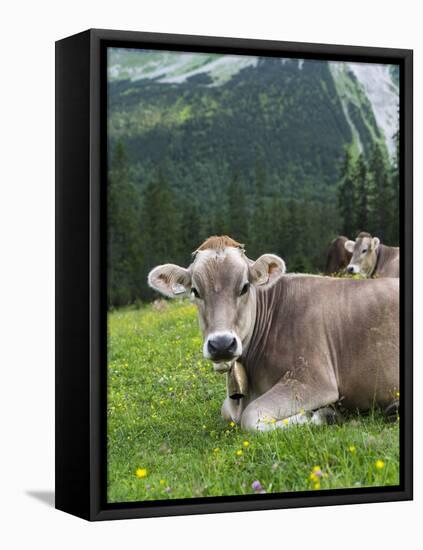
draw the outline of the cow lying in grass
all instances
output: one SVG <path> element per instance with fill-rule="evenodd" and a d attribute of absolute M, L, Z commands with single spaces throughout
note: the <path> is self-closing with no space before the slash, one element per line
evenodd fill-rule
<path fill-rule="evenodd" d="M 222 410 L 225 419 L 232 420 L 248 430 L 264 430 L 309 420 L 320 423 L 322 416 L 318 410 L 342 400 L 344 408 L 366 410 L 376 406 L 386 408 L 392 405 L 399 383 L 399 281 L 395 279 L 357 280 L 306 275 L 285 274 L 285 262 L 274 254 L 264 254 L 255 261 L 249 260 L 240 244 L 228 237 L 209 237 L 198 249 L 190 266 L 186 268 L 171 264 L 161 265 L 151 271 L 148 278 L 150 286 L 170 298 L 187 292 L 198 308 L 200 325 L 204 337 L 203 354 L 214 363 L 216 370 L 224 370 L 237 359 L 244 366 L 248 379 L 248 394 L 240 399 L 225 398 Z"/>
<path fill-rule="evenodd" d="M 351 274 L 360 274 L 365 277 L 388 277 L 395 278 L 400 276 L 400 251 L 398 247 L 392 247 L 381 244 L 377 237 L 373 237 L 368 233 L 363 232 L 358 235 L 356 241 L 346 241 L 344 246 L 347 252 L 353 254 L 347 267 L 347 272 Z"/>

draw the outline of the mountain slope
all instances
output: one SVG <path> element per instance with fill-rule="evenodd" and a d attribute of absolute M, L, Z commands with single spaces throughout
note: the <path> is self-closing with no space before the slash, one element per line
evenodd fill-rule
<path fill-rule="evenodd" d="M 323 269 L 327 245 L 340 232 L 353 236 L 360 230 L 373 230 L 368 221 L 375 212 L 395 212 L 392 207 L 394 165 L 387 162 L 390 131 L 394 128 L 396 87 L 394 71 L 374 66 L 366 68 L 324 61 L 161 52 L 112 51 L 110 55 L 108 95 L 109 207 L 109 303 L 120 305 L 154 297 L 147 285 L 147 275 L 153 266 L 166 262 L 188 265 L 192 251 L 210 234 L 228 234 L 247 245 L 250 257 L 257 257 L 265 251 L 282 255 L 290 271 L 315 272 Z M 357 177 L 357 156 L 360 150 L 364 153 L 360 166 L 374 167 L 361 188 L 351 180 Z M 383 229 L 393 235 L 394 219 L 389 215 L 383 218 Z M 360 197 L 369 198 L 369 206 L 355 200 L 359 188 Z M 347 176 L 341 180 L 341 164 Z"/>
<path fill-rule="evenodd" d="M 355 142 L 359 150 L 364 150 L 375 141 L 386 147 L 392 157 L 395 152 L 395 146 L 394 135 L 398 128 L 398 117 L 399 99 L 398 86 L 395 81 L 390 65 L 380 65 L 367 63 L 342 63 L 330 62 L 329 64 L 343 107 L 345 115 L 352 130 Z"/>
<path fill-rule="evenodd" d="M 177 84 L 148 79 L 111 81 L 109 88 L 109 134 L 111 146 L 119 140 L 124 142 L 138 183 L 142 188 L 159 166 L 168 172 L 176 189 L 197 196 L 199 203 L 216 202 L 218 194 L 225 190 L 234 172 L 240 172 L 245 182 L 247 192 L 252 192 L 254 170 L 258 161 L 265 166 L 268 178 L 268 192 L 277 189 L 294 196 L 306 188 L 321 195 L 324 186 L 333 185 L 337 177 L 337 164 L 342 154 L 344 144 L 352 141 L 351 130 L 346 120 L 327 63 L 305 62 L 300 71 L 297 61 L 261 60 L 254 66 L 245 67 L 220 86 L 209 85 L 214 82 L 208 73 L 197 74 Z"/>
<path fill-rule="evenodd" d="M 340 98 L 346 119 L 358 149 L 361 150 L 372 141 L 376 140 L 385 146 L 392 156 L 395 148 L 393 137 L 398 127 L 398 66 L 364 63 L 327 62 Z M 194 77 L 200 77 L 197 81 L 208 87 L 222 86 L 246 68 L 262 65 L 263 58 L 247 56 L 170 52 L 147 50 L 121 49 L 109 49 L 109 77 L 111 81 L 126 80 L 134 82 L 147 80 L 171 84 L 183 84 Z M 282 72 L 285 64 L 294 64 L 300 72 L 304 65 L 304 60 L 266 59 L 280 68 Z"/>

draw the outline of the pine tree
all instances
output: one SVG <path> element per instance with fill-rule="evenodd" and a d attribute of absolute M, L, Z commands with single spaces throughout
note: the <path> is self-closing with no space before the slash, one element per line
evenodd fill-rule
<path fill-rule="evenodd" d="M 236 173 L 231 180 L 228 189 L 228 209 L 227 226 L 229 235 L 236 240 L 242 243 L 246 243 L 248 240 L 248 216 L 246 204 L 245 186 L 242 183 L 239 173 Z"/>
<path fill-rule="evenodd" d="M 400 211 L 400 143 L 399 130 L 393 135 L 396 147 L 391 169 L 390 182 L 392 197 L 392 222 L 390 236 L 390 244 L 398 246 L 399 244 Z"/>
<path fill-rule="evenodd" d="M 223 204 L 217 206 L 212 217 L 211 227 L 209 231 L 207 236 L 216 235 L 224 235 L 229 233 L 228 223 L 227 222 L 228 218 L 227 213 L 227 205 Z"/>
<path fill-rule="evenodd" d="M 141 246 L 138 222 L 139 216 L 140 199 L 137 191 L 130 180 L 127 155 L 123 143 L 118 142 L 115 149 L 111 163 L 108 186 L 108 306 L 118 306 L 132 303 L 138 296 L 139 269 L 141 264 Z"/>
<path fill-rule="evenodd" d="M 270 220 L 273 227 L 273 230 L 269 236 L 269 240 L 267 248 L 262 250 L 261 252 L 269 252 L 277 254 L 285 258 L 287 253 L 287 249 L 286 242 L 287 244 L 286 228 L 288 220 L 288 211 L 280 195 L 270 202 L 268 210 L 266 213 L 267 219 Z"/>
<path fill-rule="evenodd" d="M 191 259 L 191 253 L 195 251 L 200 245 L 204 238 L 201 226 L 201 219 L 196 205 L 189 199 L 180 204 L 180 214 L 178 238 L 179 260 L 182 265 L 187 265 Z"/>
<path fill-rule="evenodd" d="M 358 158 L 355 166 L 354 173 L 355 186 L 357 194 L 356 199 L 356 213 L 355 228 L 356 232 L 364 231 L 368 231 L 369 217 L 368 194 L 368 183 L 367 166 L 362 152 Z M 352 233 L 350 236 L 354 236 Z"/>
<path fill-rule="evenodd" d="M 356 232 L 355 216 L 354 214 L 356 207 L 356 198 L 354 182 L 352 177 L 353 167 L 352 157 L 350 149 L 347 147 L 340 172 L 341 180 L 338 190 L 338 205 L 342 221 L 342 233 L 350 238 L 354 236 Z"/>
<path fill-rule="evenodd" d="M 178 243 L 179 235 L 174 196 L 167 179 L 161 169 L 148 185 L 144 193 L 141 211 L 141 230 L 144 253 L 142 294 L 142 298 L 151 298 L 153 294 L 147 285 L 147 274 L 155 266 L 163 263 L 174 262 L 178 261 Z"/>
<path fill-rule="evenodd" d="M 369 193 L 369 203 L 371 216 L 370 219 L 370 232 L 385 242 L 389 240 L 393 219 L 393 197 L 389 179 L 388 164 L 379 145 L 375 145 L 369 161 L 370 182 Z"/>
<path fill-rule="evenodd" d="M 314 204 L 307 202 L 304 195 L 300 200 L 291 199 L 288 203 L 288 213 L 285 226 L 285 230 L 286 240 L 285 239 L 286 253 L 285 260 L 287 265 L 287 269 L 291 272 L 308 272 L 312 271 L 312 266 L 310 260 L 310 256 L 312 249 L 312 235 L 310 229 L 310 221 L 315 212 Z"/>
<path fill-rule="evenodd" d="M 266 172 L 262 163 L 257 162 L 255 168 L 254 195 L 253 212 L 251 217 L 250 230 L 250 238 L 248 244 L 248 253 L 251 258 L 256 258 L 270 248 L 273 239 L 271 214 L 268 202 L 265 197 L 267 178 Z"/>

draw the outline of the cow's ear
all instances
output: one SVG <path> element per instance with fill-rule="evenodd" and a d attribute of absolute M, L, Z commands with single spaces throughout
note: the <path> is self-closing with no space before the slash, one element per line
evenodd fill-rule
<path fill-rule="evenodd" d="M 148 275 L 148 283 L 150 287 L 164 295 L 171 298 L 174 298 L 185 293 L 191 286 L 191 276 L 189 270 L 173 264 L 166 264 L 155 267 Z"/>
<path fill-rule="evenodd" d="M 345 248 L 348 252 L 353 253 L 354 248 L 355 244 L 355 241 L 354 241 L 349 240 L 344 243 Z"/>
<path fill-rule="evenodd" d="M 379 247 L 380 243 L 380 242 L 379 238 L 375 237 L 373 237 L 372 242 L 372 249 L 375 250 Z"/>
<path fill-rule="evenodd" d="M 286 272 L 286 266 L 284 261 L 278 256 L 271 254 L 264 254 L 249 266 L 250 279 L 253 284 L 258 285 L 264 285 L 273 282 Z"/>

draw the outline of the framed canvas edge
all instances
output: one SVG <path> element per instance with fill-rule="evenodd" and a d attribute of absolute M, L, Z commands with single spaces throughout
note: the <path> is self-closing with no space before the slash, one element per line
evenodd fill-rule
<path fill-rule="evenodd" d="M 90 73 L 89 78 L 89 132 L 90 156 L 87 180 L 89 188 L 89 287 L 90 364 L 89 369 L 89 406 L 87 412 L 90 433 L 88 454 L 90 463 L 83 465 L 89 471 L 89 483 L 88 512 L 85 505 L 82 513 L 70 512 L 92 521 L 129 518 L 196 514 L 352 504 L 408 500 L 412 499 L 412 270 L 412 81 L 413 50 L 284 42 L 249 39 L 223 38 L 93 29 L 80 34 L 89 36 Z M 404 252 L 402 256 L 401 319 L 402 335 L 401 344 L 403 381 L 401 407 L 401 432 L 403 455 L 401 459 L 402 480 L 398 489 L 375 492 L 363 490 L 342 494 L 340 489 L 336 494 L 317 494 L 309 493 L 305 496 L 292 494 L 247 501 L 239 497 L 226 497 L 223 502 L 212 502 L 190 503 L 188 499 L 181 504 L 170 501 L 156 502 L 150 506 L 146 503 L 125 503 L 116 507 L 105 504 L 102 488 L 106 458 L 104 444 L 99 436 L 102 426 L 102 408 L 105 404 L 105 389 L 102 385 L 101 366 L 103 361 L 101 312 L 102 304 L 101 269 L 101 224 L 106 205 L 101 200 L 100 186 L 104 175 L 104 160 L 101 156 L 105 131 L 101 129 L 102 107 L 105 103 L 101 101 L 101 45 L 110 42 L 150 44 L 157 47 L 192 48 L 210 48 L 214 50 L 227 50 L 265 55 L 266 51 L 281 56 L 289 53 L 293 55 L 339 58 L 359 58 L 364 62 L 398 63 L 401 67 L 402 105 L 401 118 L 401 173 L 404 186 L 402 194 L 402 244 Z"/>
<path fill-rule="evenodd" d="M 295 56 L 315 57 L 330 56 L 334 61 L 343 57 L 353 62 L 356 56 L 358 61 L 372 62 L 391 63 L 397 63 L 407 58 L 412 58 L 413 50 L 411 49 L 369 46 L 299 42 L 250 38 L 239 38 L 218 36 L 174 34 L 136 31 L 125 31 L 93 28 L 86 32 L 90 32 L 93 41 L 111 42 L 116 41 L 122 44 L 133 42 L 137 48 L 140 43 L 149 44 L 153 47 L 160 49 L 168 47 L 183 51 L 184 48 L 204 49 L 208 48 L 212 51 L 233 50 L 233 52 L 249 55 L 265 55 L 272 53 L 279 57 L 286 55 Z M 124 45 L 120 47 L 129 47 Z"/>

